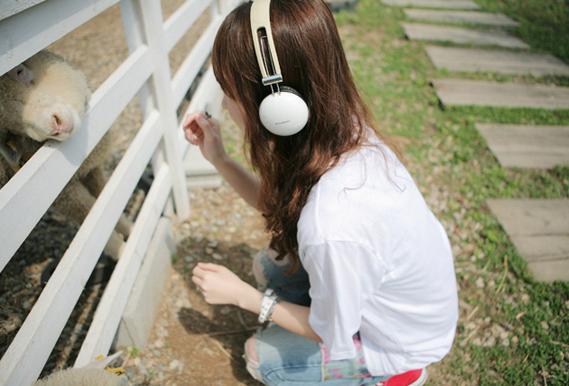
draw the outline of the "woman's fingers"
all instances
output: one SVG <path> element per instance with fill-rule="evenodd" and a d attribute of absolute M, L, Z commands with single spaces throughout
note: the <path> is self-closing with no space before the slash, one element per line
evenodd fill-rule
<path fill-rule="evenodd" d="M 183 127 L 186 128 L 193 122 L 195 121 L 197 117 L 200 113 L 199 112 L 188 115 L 184 120 Z"/>
<path fill-rule="evenodd" d="M 214 124 L 211 119 L 206 119 L 203 113 L 198 112 L 188 116 L 185 120 L 183 126 L 185 132 L 185 136 L 188 141 L 195 145 L 202 144 L 206 136 L 214 129 Z"/>
<path fill-rule="evenodd" d="M 194 275 L 195 276 L 191 276 L 193 277 L 191 278 L 194 283 L 200 286 L 202 285 L 203 281 L 203 279 L 199 277 Z"/>

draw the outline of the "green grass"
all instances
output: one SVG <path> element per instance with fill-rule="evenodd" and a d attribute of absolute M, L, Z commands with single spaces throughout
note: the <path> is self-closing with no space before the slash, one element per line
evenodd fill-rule
<path fill-rule="evenodd" d="M 548 284 L 535 282 L 528 271 L 526 263 L 517 253 L 508 237 L 485 204 L 487 199 L 512 197 L 555 198 L 569 198 L 569 167 L 558 167 L 544 172 L 502 168 L 474 127 L 475 122 L 569 125 L 569 111 L 550 111 L 526 109 L 462 108 L 442 109 L 428 80 L 448 76 L 476 79 L 569 85 L 565 78 L 540 78 L 487 74 L 467 75 L 437 71 L 431 64 L 423 48 L 424 44 L 405 40 L 400 23 L 405 17 L 400 9 L 387 7 L 375 0 L 361 0 L 356 10 L 339 12 L 336 18 L 358 87 L 380 123 L 380 129 L 390 134 L 408 138 L 409 144 L 405 150 L 409 168 L 422 189 L 428 190 L 431 184 L 441 185 L 451 193 L 445 209 L 436 214 L 450 224 L 457 212 L 464 211 L 457 228 L 464 223 L 465 237 L 451 236 L 451 242 L 465 246 L 472 245 L 472 252 L 455 255 L 457 266 L 474 265 L 476 274 L 457 271 L 461 299 L 474 307 L 478 306 L 476 318 L 509 327 L 519 343 L 506 346 L 481 347 L 469 341 L 464 347 L 455 344 L 452 352 L 443 362 L 431 384 L 453 383 L 491 385 L 569 384 L 569 283 Z M 569 57 L 569 7 L 566 1 L 485 1 L 478 1 L 486 10 L 500 10 L 520 21 L 519 35 L 531 45 L 543 50 L 548 50 L 567 61 Z M 473 285 L 477 274 L 495 280 L 495 287 L 482 290 Z M 462 322 L 458 330 L 458 342 L 468 335 Z M 481 230 L 470 230 L 471 224 L 480 224 Z M 518 299 L 526 293 L 529 300 L 523 302 Z M 443 172 L 433 173 L 434 168 L 442 168 Z"/>
<path fill-rule="evenodd" d="M 535 48 L 550 52 L 569 63 L 569 0 L 476 0 L 485 10 L 498 12 L 502 12 L 519 22 L 518 35 L 529 44 Z"/>

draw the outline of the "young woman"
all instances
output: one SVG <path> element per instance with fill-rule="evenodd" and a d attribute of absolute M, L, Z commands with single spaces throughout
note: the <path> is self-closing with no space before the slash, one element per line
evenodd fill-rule
<path fill-rule="evenodd" d="M 422 385 L 426 378 L 426 366 L 443 358 L 452 347 L 458 315 L 457 291 L 451 249 L 445 231 L 425 202 L 413 179 L 401 161 L 396 147 L 380 132 L 354 84 L 332 13 L 323 0 L 272 0 L 270 8 L 271 26 L 283 78 L 304 97 L 310 109 L 310 118 L 305 128 L 293 135 L 277 136 L 265 129 L 259 120 L 259 103 L 271 92 L 262 83 L 251 36 L 250 3 L 244 3 L 231 12 L 222 23 L 214 43 L 212 58 L 215 75 L 225 94 L 223 104 L 243 132 L 246 155 L 256 175 L 250 173 L 225 153 L 217 121 L 199 112 L 184 121 L 186 139 L 199 147 L 202 153 L 243 198 L 262 213 L 272 242 L 253 260 L 253 271 L 259 285 L 255 289 L 224 266 L 201 262 L 194 268 L 192 279 L 209 304 L 232 304 L 255 313 L 269 314 L 271 322 L 246 341 L 244 357 L 248 371 L 259 381 L 272 385 L 411 385 Z M 275 289 L 277 299 L 262 292 L 266 288 Z"/>

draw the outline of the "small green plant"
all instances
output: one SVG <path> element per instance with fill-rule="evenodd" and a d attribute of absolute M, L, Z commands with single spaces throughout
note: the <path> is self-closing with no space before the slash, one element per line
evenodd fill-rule
<path fill-rule="evenodd" d="M 126 348 L 128 356 L 129 356 L 133 358 L 137 358 L 140 354 L 140 351 L 138 347 L 134 346 L 130 346 Z"/>

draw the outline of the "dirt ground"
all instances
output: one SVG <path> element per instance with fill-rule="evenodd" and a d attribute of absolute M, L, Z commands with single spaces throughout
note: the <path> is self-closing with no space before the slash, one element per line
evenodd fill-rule
<path fill-rule="evenodd" d="M 190 219 L 177 227 L 178 248 L 170 277 L 163 294 L 163 300 L 151 333 L 148 346 L 135 358 L 130 358 L 126 363 L 130 377 L 136 384 L 169 385 L 259 385 L 247 372 L 242 354 L 245 340 L 253 334 L 257 325 L 256 316 L 235 306 L 207 304 L 191 280 L 191 271 L 199 260 L 225 265 L 250 284 L 255 285 L 251 270 L 253 256 L 268 243 L 268 237 L 262 230 L 262 218 L 239 197 L 225 181 L 220 188 L 196 189 L 191 192 L 192 214 Z"/>

